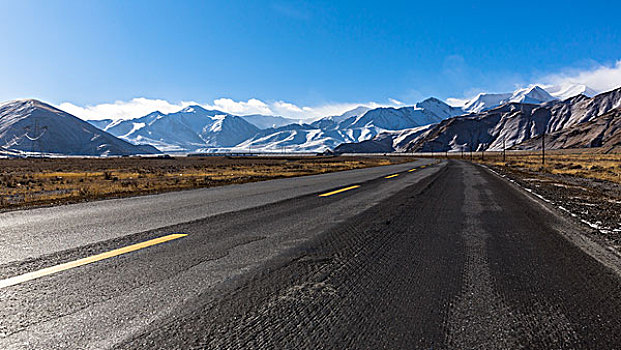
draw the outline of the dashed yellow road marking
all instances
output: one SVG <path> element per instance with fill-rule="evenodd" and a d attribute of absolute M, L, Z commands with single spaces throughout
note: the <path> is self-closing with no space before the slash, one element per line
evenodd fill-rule
<path fill-rule="evenodd" d="M 408 172 L 412 172 L 416 170 L 417 170 L 417 168 L 413 168 L 413 169 L 408 170 Z"/>
<path fill-rule="evenodd" d="M 318 195 L 321 197 L 325 197 L 329 196 L 343 192 L 358 188 L 361 186 L 359 185 L 353 185 L 355 186 L 351 186 L 343 188 L 333 191 L 325 193 Z"/>
<path fill-rule="evenodd" d="M 399 176 L 399 174 L 392 174 L 394 175 L 385 176 L 385 179 L 388 179 L 393 178 Z"/>
<path fill-rule="evenodd" d="M 8 278 L 0 281 L 0 289 L 3 288 L 19 284 L 42 277 L 70 269 L 89 264 L 138 250 L 187 236 L 187 234 L 176 233 L 142 242 L 99 254 L 46 268 L 28 273 Z"/>

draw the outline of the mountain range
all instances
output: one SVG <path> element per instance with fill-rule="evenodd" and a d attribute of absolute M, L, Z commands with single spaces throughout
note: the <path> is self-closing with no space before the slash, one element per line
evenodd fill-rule
<path fill-rule="evenodd" d="M 165 114 L 157 111 L 136 119 L 111 121 L 107 124 L 96 123 L 99 127 L 121 139 L 136 144 L 144 144 L 153 146 L 164 152 L 193 152 L 203 148 L 232 147 L 255 135 L 260 129 L 242 117 L 231 115 L 215 110 L 207 110 L 199 106 L 189 106 L 175 113 Z"/>
<path fill-rule="evenodd" d="M 584 148 L 599 147 L 607 151 L 613 149 L 621 144 L 621 108 L 616 108 L 587 122 L 571 126 L 566 129 L 562 129 L 545 135 L 545 143 L 547 148 L 554 149 Z M 540 149 L 542 141 L 542 135 L 529 139 L 513 147 L 513 148 L 523 150 L 536 150 Z"/>
<path fill-rule="evenodd" d="M 259 115 L 235 116 L 221 111 L 204 109 L 199 106 L 189 106 L 178 112 L 167 114 L 154 112 L 146 116 L 134 119 L 114 121 L 92 121 L 93 124 L 114 135 L 131 143 L 152 145 L 165 152 L 182 152 L 262 151 L 267 152 L 294 151 L 318 152 L 336 148 L 342 144 L 363 142 L 373 139 L 381 134 L 402 134 L 402 142 L 412 138 L 412 134 L 403 131 L 439 123 L 443 120 L 461 115 L 483 113 L 494 108 L 511 104 L 537 105 L 566 98 L 572 94 L 591 93 L 591 89 L 583 85 L 549 87 L 550 92 L 540 86 L 533 86 L 502 94 L 480 94 L 462 106 L 451 106 L 437 98 L 430 98 L 411 106 L 397 108 L 385 107 L 371 109 L 367 107 L 361 106 L 340 115 L 325 117 L 313 122 L 303 122 L 286 118 Z"/>
<path fill-rule="evenodd" d="M 333 148 L 344 142 L 357 142 L 367 140 L 386 130 L 399 130 L 438 122 L 446 118 L 464 113 L 461 108 L 451 106 L 435 98 L 430 98 L 411 107 L 370 109 L 361 106 L 337 116 L 326 117 L 310 123 L 303 123 L 297 120 L 260 115 L 238 116 L 215 110 L 207 110 L 199 106 L 189 106 L 177 112 L 168 114 L 154 112 L 140 118 L 124 120 L 108 120 L 90 121 L 96 126 L 122 139 L 135 144 L 144 144 L 151 145 L 165 152 L 193 152 L 244 151 L 250 150 L 259 151 L 322 151 Z"/>
<path fill-rule="evenodd" d="M 512 93 L 490 94 L 482 93 L 466 103 L 463 109 L 466 112 L 477 113 L 502 105 L 510 103 L 540 104 L 557 99 L 538 85 L 531 87 L 517 90 Z"/>
<path fill-rule="evenodd" d="M 458 106 L 452 106 L 436 98 L 429 98 L 412 106 L 372 108 L 361 106 L 340 115 L 326 117 L 310 122 L 270 115 L 251 115 L 239 116 L 195 105 L 186 107 L 174 113 L 153 112 L 141 117 L 123 120 L 93 120 L 87 123 L 61 110 L 36 100 L 18 100 L 0 105 L 0 154 L 13 155 L 31 152 L 71 155 L 113 155 L 167 153 L 258 151 L 268 152 L 293 151 L 321 152 L 330 149 L 338 152 L 445 151 L 500 149 L 504 146 L 531 149 L 537 147 L 535 140 L 544 133 L 555 136 L 550 147 L 575 147 L 586 144 L 574 136 L 581 133 L 591 135 L 585 128 L 593 129 L 595 133 L 602 134 L 601 141 L 589 145 L 614 143 L 619 118 L 613 113 L 621 104 L 619 89 L 597 95 L 583 84 L 553 87 L 532 86 L 509 93 L 482 93 Z"/>
<path fill-rule="evenodd" d="M 554 99 L 535 104 L 530 95 L 521 102 L 508 100 L 500 106 L 445 119 L 424 129 L 414 129 L 402 134 L 386 133 L 378 135 L 365 144 L 344 144 L 335 149 L 340 152 L 366 152 L 373 151 L 369 146 L 370 142 L 382 144 L 374 151 L 379 152 L 399 151 L 404 152 L 436 152 L 498 150 L 505 148 L 528 149 L 538 149 L 541 145 L 540 139 L 545 133 L 554 141 L 549 143 L 548 148 L 595 147 L 616 147 L 620 130 L 618 112 L 621 107 L 621 88 L 590 97 L 582 94 L 563 100 Z M 538 97 L 548 98 L 537 91 Z"/>
<path fill-rule="evenodd" d="M 437 99 L 431 98 L 410 107 L 365 109 L 361 108 L 346 112 L 340 116 L 323 118 L 308 124 L 296 124 L 263 130 L 238 146 L 238 148 L 268 151 L 286 150 L 295 151 L 321 151 L 333 148 L 343 143 L 350 142 L 359 142 L 368 140 L 385 131 L 400 130 L 436 123 L 446 118 L 464 113 L 460 108 L 452 107 Z"/>
<path fill-rule="evenodd" d="M 152 146 L 144 145 L 137 146 L 122 140 L 70 114 L 37 100 L 15 100 L 0 105 L 0 155 L 11 156 L 38 155 L 64 155 L 101 156 L 143 154 L 155 154 L 160 152 Z"/>

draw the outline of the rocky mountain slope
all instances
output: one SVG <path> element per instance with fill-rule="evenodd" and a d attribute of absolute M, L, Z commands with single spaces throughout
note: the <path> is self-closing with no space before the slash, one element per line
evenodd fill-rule
<path fill-rule="evenodd" d="M 596 91 L 583 84 L 565 84 L 561 85 L 545 87 L 545 89 L 549 94 L 558 99 L 562 101 L 572 97 L 580 95 L 584 95 L 588 97 L 592 97 L 598 94 Z"/>
<path fill-rule="evenodd" d="M 512 93 L 482 93 L 464 104 L 463 108 L 464 112 L 477 113 L 497 107 L 505 104 L 512 103 L 540 104 L 557 99 L 541 87 L 537 86 L 533 86 L 517 90 Z M 576 89 L 571 92 L 576 92 L 580 90 Z"/>
<path fill-rule="evenodd" d="M 616 108 L 587 122 L 579 124 L 547 134 L 545 136 L 545 147 L 551 149 L 587 148 L 594 147 L 600 147 L 605 151 L 611 150 L 617 147 L 621 147 L 621 108 Z M 513 146 L 512 148 L 522 150 L 540 150 L 542 146 L 542 136 L 540 135 Z"/>
<path fill-rule="evenodd" d="M 372 140 L 381 142 L 381 147 L 376 148 L 378 152 L 385 152 L 386 138 L 392 139 L 392 148 L 397 151 L 418 152 L 498 150 L 520 144 L 531 139 L 535 139 L 544 133 L 549 134 L 570 129 L 579 125 L 583 127 L 574 130 L 580 130 L 591 136 L 597 131 L 589 132 L 584 128 L 595 127 L 597 123 L 585 124 L 621 106 L 621 88 L 591 97 L 583 95 L 575 96 L 562 101 L 554 99 L 538 104 L 519 102 L 509 102 L 497 107 L 446 119 L 422 129 L 406 130 L 400 134 L 390 133 L 381 134 Z M 539 95 L 540 91 L 532 90 L 515 101 L 532 101 L 533 97 L 549 99 L 545 94 Z M 357 145 L 343 145 L 335 150 L 353 152 L 357 149 Z M 359 152 L 369 152 L 371 143 L 358 146 Z M 562 143 L 553 143 L 551 147 L 560 147 Z M 575 143 L 566 140 L 566 146 Z M 576 140 L 576 145 L 584 142 Z M 619 122 L 614 119 L 611 123 Z M 519 94 L 513 94 L 514 98 Z"/>
<path fill-rule="evenodd" d="M 621 106 L 621 88 L 591 97 L 581 95 L 562 101 L 551 101 L 541 105 L 521 103 L 510 103 L 484 112 L 451 118 L 443 121 L 413 140 L 402 149 L 408 151 L 439 151 L 476 150 L 499 150 L 503 148 L 503 142 L 506 147 L 510 147 L 541 135 L 567 129 L 590 121 L 616 108 Z"/>
<path fill-rule="evenodd" d="M 506 106 L 511 104 L 526 105 L 536 105 L 558 100 L 538 85 L 523 89 L 519 89 L 509 94 L 481 94 L 463 107 L 453 107 L 435 98 L 430 98 L 418 103 L 411 107 L 393 108 L 376 108 L 357 115 L 355 111 L 347 112 L 342 117 L 327 117 L 310 124 L 294 125 L 264 130 L 251 139 L 244 142 L 238 146 L 245 149 L 268 150 L 279 150 L 314 151 L 337 147 L 342 144 L 348 150 L 355 150 L 356 146 L 350 146 L 346 144 L 364 142 L 362 146 L 366 151 L 372 150 L 371 145 L 378 145 L 377 151 L 382 153 L 387 151 L 385 139 L 390 137 L 396 140 L 391 147 L 396 150 L 407 149 L 408 145 L 427 129 L 422 127 L 437 123 L 449 118 L 465 114 L 471 110 L 490 110 L 495 105 Z M 524 134 L 521 141 L 530 135 Z M 382 142 L 365 142 L 371 140 Z"/>
<path fill-rule="evenodd" d="M 145 154 L 159 153 L 158 149 L 148 146 L 137 146 L 117 138 L 70 114 L 37 100 L 15 100 L 0 105 L 0 150 L 5 149 L 5 153 L 13 155 L 40 154 L 99 156 Z"/>

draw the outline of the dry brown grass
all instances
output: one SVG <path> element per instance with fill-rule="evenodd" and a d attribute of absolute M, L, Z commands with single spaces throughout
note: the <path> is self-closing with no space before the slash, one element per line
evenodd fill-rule
<path fill-rule="evenodd" d="M 546 152 L 545 163 L 542 163 L 542 157 L 541 152 L 507 152 L 505 161 L 503 163 L 502 152 L 485 152 L 484 155 L 479 152 L 473 155 L 474 161 L 488 165 L 506 167 L 517 170 L 535 173 L 565 175 L 575 176 L 583 178 L 603 180 L 617 183 L 621 183 L 621 153 L 603 153 L 596 149 L 584 149 L 582 150 L 552 150 Z M 469 153 L 465 156 L 469 159 Z"/>
<path fill-rule="evenodd" d="M 383 157 L 376 157 L 248 157 L 244 158 L 224 157 L 182 157 L 169 159 L 147 158 L 124 158 L 86 159 L 74 158 L 52 159 L 0 159 L 0 209 L 39 205 L 57 204 L 97 199 L 138 195 L 143 194 L 256 181 L 278 178 L 307 175 L 385 165 L 413 160 L 405 157 Z"/>

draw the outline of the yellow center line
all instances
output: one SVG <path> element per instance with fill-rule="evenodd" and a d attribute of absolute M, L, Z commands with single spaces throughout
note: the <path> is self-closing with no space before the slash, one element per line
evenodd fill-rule
<path fill-rule="evenodd" d="M 417 168 L 413 168 L 413 169 L 408 170 L 408 172 L 412 172 L 416 170 L 417 170 Z"/>
<path fill-rule="evenodd" d="M 343 192 L 350 190 L 355 189 L 360 187 L 360 185 L 356 185 L 352 186 L 343 188 L 333 191 L 325 193 L 318 195 L 321 197 L 325 197 L 329 196 Z"/>
<path fill-rule="evenodd" d="M 385 176 L 386 180 L 387 179 L 393 178 L 399 176 L 399 174 L 392 174 L 394 175 Z"/>
<path fill-rule="evenodd" d="M 181 234 L 177 233 L 142 242 L 121 248 L 99 254 L 69 262 L 53 266 L 36 271 L 8 278 L 0 281 L 0 289 L 19 284 L 42 277 L 63 271 L 92 263 L 128 253 L 166 242 L 187 236 L 187 234 Z"/>

